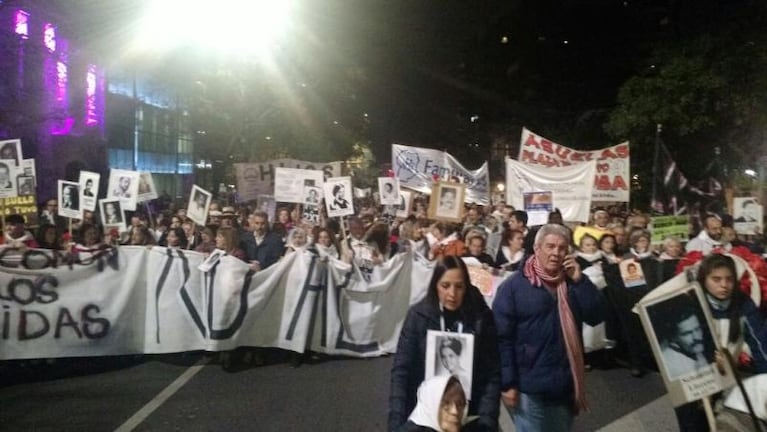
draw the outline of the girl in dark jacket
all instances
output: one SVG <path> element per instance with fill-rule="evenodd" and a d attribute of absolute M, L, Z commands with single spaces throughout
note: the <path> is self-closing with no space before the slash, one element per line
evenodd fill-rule
<path fill-rule="evenodd" d="M 433 272 L 426 297 L 410 308 L 401 332 L 391 374 L 391 384 L 389 422 L 389 431 L 402 430 L 416 404 L 418 387 L 424 379 L 427 331 L 431 329 L 474 334 L 474 359 L 472 375 L 472 388 L 468 414 L 480 416 L 473 426 L 483 430 L 497 430 L 500 401 L 500 365 L 496 330 L 492 313 L 486 304 L 479 290 L 470 283 L 467 269 L 461 258 L 446 255 L 438 261 Z"/>

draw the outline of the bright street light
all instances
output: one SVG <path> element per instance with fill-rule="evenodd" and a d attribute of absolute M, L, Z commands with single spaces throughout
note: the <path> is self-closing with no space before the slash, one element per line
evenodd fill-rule
<path fill-rule="evenodd" d="M 274 44 L 285 32 L 289 26 L 295 4 L 295 0 L 221 0 L 214 2 L 199 0 L 151 0 L 148 5 L 138 30 L 138 49 L 149 49 L 161 51 L 181 46 L 198 45 L 202 48 L 225 52 L 262 57 L 268 53 Z"/>

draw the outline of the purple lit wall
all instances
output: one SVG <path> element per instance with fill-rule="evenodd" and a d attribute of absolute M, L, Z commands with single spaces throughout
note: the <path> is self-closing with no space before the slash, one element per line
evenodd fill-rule
<path fill-rule="evenodd" d="M 86 126 L 91 127 L 99 126 L 103 129 L 104 109 L 105 95 L 104 97 L 105 85 L 104 74 L 97 66 L 89 64 L 86 75 L 86 103 L 85 122 Z"/>
<path fill-rule="evenodd" d="M 23 39 L 28 39 L 29 35 L 29 13 L 19 10 L 15 13 L 14 26 L 15 33 L 19 35 Z"/>
<path fill-rule="evenodd" d="M 56 51 L 56 30 L 54 26 L 50 23 L 45 23 L 43 31 L 43 41 L 44 45 L 48 50 L 48 51 L 52 53 Z"/>

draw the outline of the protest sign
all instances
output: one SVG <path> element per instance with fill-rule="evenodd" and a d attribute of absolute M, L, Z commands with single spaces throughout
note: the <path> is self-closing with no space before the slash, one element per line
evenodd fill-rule
<path fill-rule="evenodd" d="M 466 191 L 464 202 L 488 205 L 490 193 L 489 188 L 488 165 L 486 161 L 478 170 L 468 170 L 450 154 L 438 150 L 392 144 L 392 169 L 399 180 L 401 187 L 406 187 L 422 193 L 430 194 L 435 179 L 447 181 L 458 181 L 466 185 Z"/>
<path fill-rule="evenodd" d="M 234 165 L 237 182 L 237 191 L 241 200 L 245 201 L 257 199 L 257 195 L 272 194 L 275 188 L 276 174 L 276 168 L 286 168 L 310 170 L 316 170 L 321 171 L 324 178 L 341 176 L 341 162 L 313 162 L 290 159 L 279 159 L 262 162 L 248 163 L 235 163 Z M 321 187 L 321 182 L 314 186 Z"/>
<path fill-rule="evenodd" d="M 304 191 L 305 187 L 322 187 L 324 180 L 322 171 L 287 168 L 275 168 L 274 198 L 277 202 L 300 203 L 304 203 Z"/>
<path fill-rule="evenodd" d="M 524 208 L 524 194 L 535 192 L 551 192 L 552 206 L 560 210 L 565 221 L 576 222 L 588 222 L 590 214 L 593 178 L 596 167 L 596 160 L 576 165 L 557 167 L 550 167 L 529 165 L 523 164 L 515 160 L 506 158 L 506 202 L 516 208 Z"/>
<path fill-rule="evenodd" d="M 751 235 L 761 235 L 763 228 L 763 207 L 757 198 L 753 197 L 737 197 L 733 199 L 733 207 L 734 229 L 738 234 Z"/>
<path fill-rule="evenodd" d="M 630 164 L 629 143 L 625 142 L 614 146 L 592 151 L 580 151 L 553 142 L 523 127 L 518 161 L 525 164 L 549 167 L 559 167 L 575 165 L 591 161 L 597 161 L 592 196 L 592 201 L 628 202 L 630 190 Z"/>
<path fill-rule="evenodd" d="M 689 223 L 688 216 L 662 216 L 652 217 L 650 222 L 651 242 L 653 244 L 661 244 L 667 238 L 674 237 L 683 242 L 687 240 L 689 236 Z"/>

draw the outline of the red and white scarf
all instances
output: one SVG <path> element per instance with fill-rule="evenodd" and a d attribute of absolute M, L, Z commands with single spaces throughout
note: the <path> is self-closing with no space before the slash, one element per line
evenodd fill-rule
<path fill-rule="evenodd" d="M 546 273 L 536 257 L 532 256 L 524 265 L 524 274 L 530 281 L 533 286 L 542 286 L 556 293 L 559 315 L 566 348 L 574 383 L 575 393 L 575 406 L 576 414 L 583 411 L 588 411 L 588 406 L 585 394 L 585 370 L 583 349 L 578 328 L 568 302 L 567 285 L 564 270 L 558 276 L 551 276 Z"/>

